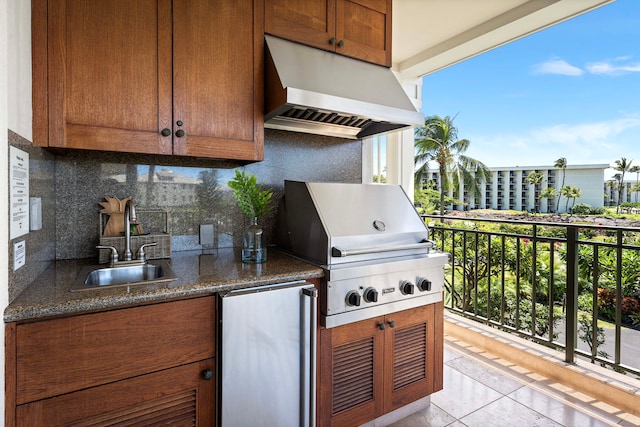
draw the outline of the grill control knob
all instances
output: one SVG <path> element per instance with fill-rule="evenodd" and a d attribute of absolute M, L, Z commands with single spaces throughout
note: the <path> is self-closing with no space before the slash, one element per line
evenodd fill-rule
<path fill-rule="evenodd" d="M 361 302 L 361 298 L 360 294 L 356 291 L 349 291 L 346 296 L 346 304 L 349 306 L 360 306 Z"/>
<path fill-rule="evenodd" d="M 422 291 L 431 291 L 432 287 L 432 282 L 429 280 L 425 278 L 420 278 L 418 281 L 418 288 Z"/>
<path fill-rule="evenodd" d="M 400 290 L 403 295 L 410 295 L 414 294 L 414 284 L 408 281 L 402 281 L 400 285 Z"/>
<path fill-rule="evenodd" d="M 375 288 L 369 287 L 364 291 L 363 295 L 365 302 L 372 303 L 374 303 L 378 301 L 378 292 Z"/>

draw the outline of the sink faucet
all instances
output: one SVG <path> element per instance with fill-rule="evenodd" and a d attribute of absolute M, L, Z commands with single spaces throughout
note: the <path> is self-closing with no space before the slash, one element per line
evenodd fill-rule
<path fill-rule="evenodd" d="M 124 212 L 124 221 L 125 243 L 125 247 L 123 257 L 123 261 L 132 261 L 131 240 L 131 221 L 137 221 L 135 207 L 131 198 L 125 203 Z"/>
<path fill-rule="evenodd" d="M 136 257 L 134 259 L 131 249 L 131 223 L 137 221 L 136 211 L 132 200 L 130 199 L 125 203 L 123 216 L 124 220 L 125 247 L 121 257 L 118 256 L 118 251 L 115 246 L 105 245 L 97 245 L 98 249 L 110 249 L 110 267 L 128 266 L 134 264 L 147 264 L 145 248 L 151 246 L 156 246 L 157 242 L 146 243 L 139 246 Z"/>

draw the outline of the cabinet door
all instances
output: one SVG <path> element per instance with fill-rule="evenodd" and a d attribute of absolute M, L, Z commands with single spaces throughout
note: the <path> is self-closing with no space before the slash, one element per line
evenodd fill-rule
<path fill-rule="evenodd" d="M 320 382 L 318 416 L 320 426 L 346 426 L 359 425 L 378 417 L 382 412 L 384 332 L 378 328 L 384 318 L 375 318 L 334 328 L 321 330 L 319 383 Z"/>
<path fill-rule="evenodd" d="M 95 425 L 181 425 L 214 426 L 214 398 L 215 382 L 213 378 L 205 379 L 205 372 L 214 370 L 213 358 L 198 363 L 194 363 L 113 383 L 20 406 L 17 409 L 17 425 L 32 426 Z"/>
<path fill-rule="evenodd" d="M 443 357 L 436 357 L 436 331 L 434 315 L 435 303 L 389 315 L 385 319 L 389 327 L 385 329 L 385 362 L 384 373 L 385 377 L 384 408 L 385 413 L 392 411 L 434 392 L 434 368 L 437 360 L 441 361 Z"/>
<path fill-rule="evenodd" d="M 335 51 L 335 44 L 330 44 L 330 39 L 335 37 L 335 0 L 265 0 L 265 32 L 273 35 L 325 50 Z"/>
<path fill-rule="evenodd" d="M 33 0 L 34 34 L 48 28 L 48 38 L 34 36 L 34 103 L 48 102 L 46 108 L 37 103 L 34 112 L 34 140 L 37 145 L 56 147 L 144 153 L 172 154 L 171 136 L 162 136 L 162 129 L 171 127 L 171 0 L 93 0 L 48 0 Z M 48 113 L 48 120 L 42 118 Z"/>
<path fill-rule="evenodd" d="M 392 0 L 337 0 L 336 9 L 336 35 L 337 43 L 336 52 L 344 55 L 385 66 L 391 67 L 391 21 Z"/>
<path fill-rule="evenodd" d="M 263 27 L 262 0 L 215 1 L 203 0 L 173 0 L 174 123 L 174 154 L 180 155 L 249 160 L 263 160 L 263 102 L 262 85 Z"/>
<path fill-rule="evenodd" d="M 359 425 L 397 409 L 442 389 L 443 379 L 443 303 L 439 302 L 381 317 L 320 331 L 320 360 L 319 373 L 320 383 L 318 405 L 318 426 L 330 426 Z"/>
<path fill-rule="evenodd" d="M 15 366 L 8 367 L 16 372 L 16 402 L 20 404 L 59 395 L 189 363 L 214 357 L 215 343 L 215 297 L 202 297 L 192 299 L 76 316 L 17 325 L 15 347 L 6 351 L 15 354 Z"/>

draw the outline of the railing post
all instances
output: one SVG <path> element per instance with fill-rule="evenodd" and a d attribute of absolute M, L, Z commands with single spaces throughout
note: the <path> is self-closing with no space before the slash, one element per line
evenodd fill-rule
<path fill-rule="evenodd" d="M 577 342 L 577 331 L 578 319 L 577 320 L 578 297 L 578 227 L 569 225 L 567 227 L 567 236 L 566 283 L 566 310 L 565 314 L 566 328 L 565 362 L 574 363 L 575 359 L 575 350 Z"/>

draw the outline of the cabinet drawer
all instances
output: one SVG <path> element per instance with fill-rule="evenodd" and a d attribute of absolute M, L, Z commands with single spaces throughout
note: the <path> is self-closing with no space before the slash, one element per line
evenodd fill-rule
<path fill-rule="evenodd" d="M 201 375 L 204 371 L 213 370 L 214 361 L 210 359 L 205 361 L 199 362 L 71 393 L 18 406 L 17 411 L 17 425 L 34 427 L 43 426 L 64 426 L 77 425 L 90 426 L 113 425 L 185 425 L 212 426 L 214 418 L 214 400 L 215 382 L 213 378 L 207 380 Z"/>
<path fill-rule="evenodd" d="M 17 404 L 24 403 L 181 365 L 214 357 L 215 305 L 213 296 L 71 317 L 18 325 L 16 329 L 16 348 Z"/>

